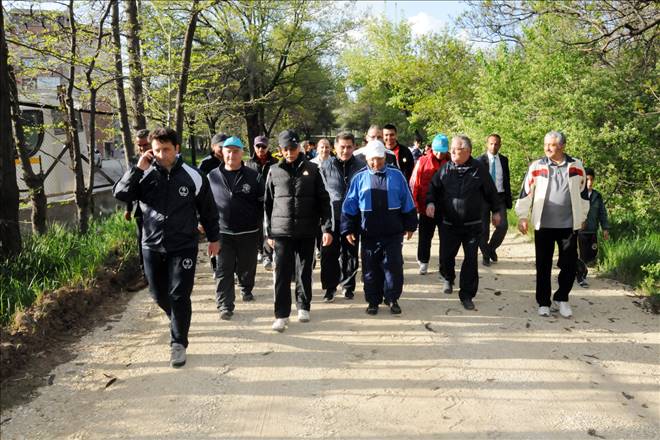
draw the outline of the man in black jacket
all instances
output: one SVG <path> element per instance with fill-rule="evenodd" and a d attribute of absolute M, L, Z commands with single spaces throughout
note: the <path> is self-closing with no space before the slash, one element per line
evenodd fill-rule
<path fill-rule="evenodd" d="M 184 163 L 178 153 L 180 148 L 177 133 L 170 128 L 157 128 L 148 136 L 152 148 L 143 153 L 136 166 L 127 171 L 113 189 L 114 196 L 124 202 L 139 202 L 144 216 L 142 242 L 145 272 L 152 297 L 165 312 L 170 320 L 171 346 L 171 366 L 176 368 L 185 364 L 192 310 L 190 297 L 193 287 L 198 245 L 198 215 L 209 239 L 208 255 L 217 255 L 219 248 L 218 214 L 207 179 L 196 169 Z"/>
<path fill-rule="evenodd" d="M 356 276 L 358 268 L 358 243 L 351 245 L 345 237 L 341 237 L 339 228 L 342 206 L 344 200 L 352 178 L 357 172 L 366 167 L 366 163 L 362 158 L 354 157 L 355 139 L 352 133 L 344 132 L 336 136 L 334 146 L 336 156 L 323 162 L 320 169 L 331 201 L 334 221 L 333 238 L 331 245 L 321 248 L 321 283 L 325 293 L 324 298 L 325 302 L 333 302 L 338 285 L 342 286 L 343 294 L 346 299 L 353 299 L 356 283 Z"/>
<path fill-rule="evenodd" d="M 242 161 L 243 144 L 239 138 L 231 136 L 222 145 L 223 163 L 217 168 L 211 171 L 208 176 L 209 182 L 219 214 L 220 238 L 220 252 L 217 257 L 216 272 L 216 303 L 222 320 L 231 320 L 235 307 L 234 273 L 237 274 L 243 301 L 252 301 L 254 297 L 252 291 L 254 286 L 257 260 L 255 251 L 259 236 L 263 210 L 264 182 L 256 171 L 244 165 Z"/>
<path fill-rule="evenodd" d="M 270 168 L 273 164 L 277 163 L 277 159 L 273 157 L 268 147 L 269 139 L 265 136 L 257 136 L 254 140 L 254 152 L 250 159 L 246 162 L 246 166 L 253 169 L 259 173 L 263 182 L 265 182 Z M 258 262 L 260 254 L 264 269 L 268 270 L 272 270 L 272 263 L 273 251 L 265 237 L 265 230 L 261 224 L 259 239 L 257 246 L 258 254 Z"/>
<path fill-rule="evenodd" d="M 222 151 L 222 146 L 224 142 L 228 137 L 225 133 L 220 133 L 215 135 L 214 135 L 211 141 L 211 154 L 207 156 L 200 162 L 199 166 L 199 170 L 207 175 L 212 170 L 217 168 L 221 164 L 223 160 Z"/>
<path fill-rule="evenodd" d="M 397 165 L 406 178 L 406 181 L 409 181 L 413 171 L 415 164 L 412 154 L 408 148 L 399 144 L 397 138 L 397 128 L 392 124 L 386 124 L 383 128 L 383 136 L 385 147 L 389 150 L 395 153 L 397 160 Z"/>
<path fill-rule="evenodd" d="M 322 245 L 327 246 L 332 243 L 332 217 L 329 196 L 317 166 L 306 160 L 298 145 L 299 139 L 295 132 L 288 129 L 280 133 L 278 140 L 283 159 L 271 167 L 266 184 L 265 206 L 266 232 L 275 255 L 274 287 L 275 293 L 275 320 L 272 327 L 275 331 L 283 332 L 288 322 L 291 309 L 291 297 L 290 284 L 295 274 L 296 288 L 296 300 L 299 322 L 307 322 L 310 318 L 310 305 L 312 297 L 312 265 L 314 257 L 315 237 L 320 226 L 323 230 Z"/>
<path fill-rule="evenodd" d="M 427 197 L 426 216 L 441 220 L 440 229 L 440 273 L 444 280 L 443 292 L 448 294 L 452 293 L 452 289 L 455 278 L 455 257 L 460 246 L 463 245 L 464 259 L 460 273 L 460 284 L 459 297 L 465 309 L 472 311 L 475 307 L 472 300 L 478 289 L 478 276 L 477 253 L 480 235 L 483 209 L 487 205 L 493 213 L 493 223 L 496 227 L 500 221 L 500 204 L 494 184 L 483 165 L 471 157 L 472 144 L 468 136 L 454 136 L 450 147 L 451 161 L 445 164 L 432 178 Z"/>
<path fill-rule="evenodd" d="M 499 212 L 501 220 L 498 226 L 497 225 L 491 237 L 490 234 L 490 228 L 491 218 L 489 209 L 484 209 L 482 227 L 482 233 L 479 246 L 482 253 L 484 266 L 490 266 L 491 262 L 495 263 L 499 260 L 496 251 L 503 241 L 506 235 L 508 229 L 507 214 L 506 210 L 512 208 L 512 202 L 508 158 L 498 153 L 501 147 L 501 138 L 498 134 L 492 133 L 487 138 L 487 151 L 477 158 L 487 169 L 496 187 L 498 196 L 501 203 L 501 209 Z"/>
<path fill-rule="evenodd" d="M 144 268 L 141 242 L 142 244 L 142 233 L 143 215 L 139 205 L 139 203 L 127 202 L 124 214 L 125 220 L 130 221 L 132 216 L 135 220 L 137 228 L 137 237 L 139 262 L 143 275 L 144 273 Z M 145 129 L 141 129 L 136 132 L 134 140 L 134 145 L 139 155 L 141 155 L 151 148 L 149 142 L 149 130 Z M 135 165 L 140 156 L 131 159 L 130 164 Z M 134 204 L 135 206 L 135 210 L 133 214 Z"/>

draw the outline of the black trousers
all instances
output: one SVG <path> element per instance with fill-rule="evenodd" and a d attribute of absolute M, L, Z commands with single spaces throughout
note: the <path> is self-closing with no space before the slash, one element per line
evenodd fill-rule
<path fill-rule="evenodd" d="M 482 232 L 479 246 L 481 250 L 482 256 L 490 258 L 491 254 L 495 252 L 502 243 L 507 233 L 508 227 L 507 211 L 504 202 L 504 193 L 498 193 L 499 200 L 502 204 L 502 208 L 499 212 L 501 220 L 499 225 L 494 230 L 491 237 L 490 233 L 491 213 L 487 206 L 484 210 L 482 221 Z"/>
<path fill-rule="evenodd" d="M 134 216 L 137 227 L 138 254 L 140 267 L 144 275 L 144 263 L 142 247 L 142 238 L 143 230 L 142 232 L 143 224 L 143 218 L 140 214 L 140 216 Z"/>
<path fill-rule="evenodd" d="M 217 257 L 215 273 L 216 277 L 216 304 L 218 309 L 223 310 L 233 311 L 235 307 L 235 297 L 234 272 L 238 276 L 239 286 L 242 294 L 251 293 L 254 287 L 257 261 L 256 248 L 260 231 L 250 233 L 233 235 L 222 233 L 220 237 L 220 252 Z"/>
<path fill-rule="evenodd" d="M 145 272 L 149 285 L 149 290 L 152 297 L 170 320 L 171 343 L 178 343 L 188 347 L 188 334 L 190 326 L 192 310 L 190 298 L 194 282 L 197 254 L 197 248 L 189 248 L 177 252 L 165 253 L 143 249 Z"/>
<path fill-rule="evenodd" d="M 460 247 L 463 246 L 464 258 L 460 272 L 459 295 L 460 300 L 472 299 L 477 293 L 479 281 L 478 272 L 478 248 L 482 227 L 481 223 L 478 224 L 458 227 L 444 224 L 441 225 L 440 231 L 441 235 L 440 272 L 443 278 L 449 281 L 453 284 L 455 279 L 455 258 Z"/>
<path fill-rule="evenodd" d="M 363 238 L 361 250 L 363 281 L 366 301 L 371 305 L 379 305 L 385 297 L 391 303 L 401 297 L 404 281 L 402 247 L 403 243 L 403 235 L 397 235 L 383 238 Z"/>
<path fill-rule="evenodd" d="M 292 300 L 291 295 L 291 282 L 295 280 L 296 286 L 295 291 L 297 308 L 309 311 L 312 298 L 312 266 L 314 258 L 315 243 L 316 237 L 295 238 L 283 237 L 274 238 L 274 260 L 275 264 L 274 277 L 274 292 L 275 318 L 286 318 L 290 316 Z"/>
<path fill-rule="evenodd" d="M 424 214 L 419 214 L 418 239 L 417 256 L 417 260 L 422 263 L 429 263 L 432 241 L 437 227 L 438 230 L 438 236 L 440 236 L 440 229 L 437 225 L 435 219 L 429 217 Z"/>
<path fill-rule="evenodd" d="M 586 233 L 580 232 L 577 237 L 578 241 L 579 257 L 586 265 L 593 263 L 596 259 L 598 251 L 597 233 Z"/>
<path fill-rule="evenodd" d="M 257 250 L 262 252 L 262 258 L 268 260 L 272 261 L 273 257 L 273 251 L 272 247 L 268 243 L 267 238 L 265 235 L 263 227 L 259 231 L 258 239 Z"/>
<path fill-rule="evenodd" d="M 356 240 L 355 245 L 351 245 L 348 241 L 337 232 L 334 232 L 331 245 L 321 247 L 321 257 L 320 261 L 321 267 L 320 273 L 322 288 L 325 290 L 336 290 L 339 285 L 347 291 L 354 292 L 356 284 L 356 276 L 359 265 L 358 260 L 359 238 Z"/>
<path fill-rule="evenodd" d="M 577 234 L 570 228 L 559 229 L 549 228 L 541 228 L 535 232 L 536 274 L 536 299 L 539 306 L 551 306 L 551 275 L 555 244 L 557 244 L 559 250 L 558 265 L 560 269 L 558 280 L 559 286 L 554 295 L 554 301 L 567 301 L 576 276 L 577 260 Z"/>

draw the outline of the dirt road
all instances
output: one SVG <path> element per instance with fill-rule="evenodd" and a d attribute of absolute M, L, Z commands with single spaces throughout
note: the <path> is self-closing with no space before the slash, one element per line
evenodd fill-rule
<path fill-rule="evenodd" d="M 414 241 L 404 245 L 406 283 L 401 304 L 404 314 L 393 317 L 385 308 L 375 317 L 367 316 L 361 293 L 352 302 L 340 298 L 333 304 L 321 303 L 318 269 L 314 271 L 315 291 L 311 322 L 303 324 L 293 320 L 284 334 L 272 332 L 272 275 L 259 269 L 255 303 L 238 303 L 233 321 L 220 321 L 213 302 L 213 281 L 205 263 L 200 261 L 198 280 L 193 296 L 193 317 L 187 366 L 178 370 L 170 369 L 166 320 L 145 292 L 139 292 L 122 315 L 95 330 L 73 347 L 78 357 L 50 372 L 50 381 L 31 402 L 1 413 L 2 440 L 50 438 L 85 439 L 287 439 L 291 438 L 394 439 L 548 438 L 559 439 L 660 439 L 660 335 L 657 318 L 639 310 L 622 286 L 607 280 L 593 278 L 590 289 L 575 288 L 571 300 L 575 317 L 571 319 L 537 317 L 534 296 L 533 246 L 520 237 L 509 235 L 499 253 L 501 262 L 489 268 L 480 267 L 481 280 L 475 311 L 464 311 L 455 295 L 440 294 L 437 274 L 417 275 Z M 436 255 L 430 269 L 437 270 Z"/>

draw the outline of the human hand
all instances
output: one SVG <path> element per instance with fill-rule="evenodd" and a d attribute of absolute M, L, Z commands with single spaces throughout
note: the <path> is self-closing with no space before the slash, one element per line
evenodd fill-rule
<path fill-rule="evenodd" d="M 498 227 L 502 220 L 500 213 L 499 212 L 492 214 L 492 222 L 493 226 Z"/>
<path fill-rule="evenodd" d="M 520 218 L 518 224 L 518 230 L 524 235 L 526 235 L 528 231 L 528 220 L 523 218 Z"/>
<path fill-rule="evenodd" d="M 138 159 L 137 167 L 142 170 L 145 171 L 150 167 L 155 158 L 152 150 L 151 149 L 146 151 L 141 155 L 139 161 Z"/>
<path fill-rule="evenodd" d="M 209 242 L 208 245 L 208 253 L 207 251 L 208 256 L 217 256 L 221 250 L 221 246 L 219 241 L 215 241 L 213 242 Z"/>
<path fill-rule="evenodd" d="M 603 230 L 603 238 L 605 241 L 609 240 L 609 231 L 607 230 Z"/>
<path fill-rule="evenodd" d="M 346 238 L 349 243 L 350 244 L 354 246 L 355 244 L 356 238 L 354 234 L 348 234 L 347 233 Z"/>
<path fill-rule="evenodd" d="M 405 234 L 406 240 L 410 240 L 412 237 L 414 233 L 414 231 L 406 231 Z"/>
<path fill-rule="evenodd" d="M 426 213 L 427 217 L 434 218 L 435 216 L 435 208 L 434 204 L 428 204 L 426 208 Z"/>
<path fill-rule="evenodd" d="M 325 247 L 330 246 L 333 241 L 333 237 L 331 233 L 327 233 L 327 232 L 322 234 L 322 246 Z"/>
<path fill-rule="evenodd" d="M 126 221 L 130 221 L 132 217 L 131 212 L 132 211 L 125 211 L 124 214 L 124 218 Z"/>

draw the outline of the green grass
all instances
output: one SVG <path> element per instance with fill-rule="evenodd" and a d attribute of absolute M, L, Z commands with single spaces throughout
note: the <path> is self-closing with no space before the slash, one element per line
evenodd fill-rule
<path fill-rule="evenodd" d="M 4 325 L 8 323 L 16 311 L 29 307 L 44 291 L 70 285 L 86 284 L 93 279 L 96 271 L 115 249 L 122 260 L 137 254 L 137 247 L 135 235 L 135 223 L 124 221 L 122 213 L 116 213 L 108 218 L 92 220 L 88 234 L 83 235 L 57 224 L 53 225 L 45 236 L 30 235 L 24 238 L 23 249 L 19 255 L 3 262 L 0 266 L 0 324 Z"/>
<path fill-rule="evenodd" d="M 603 274 L 628 284 L 649 294 L 660 294 L 660 233 L 654 232 L 641 236 L 630 236 L 608 241 L 599 240 L 599 269 Z"/>

